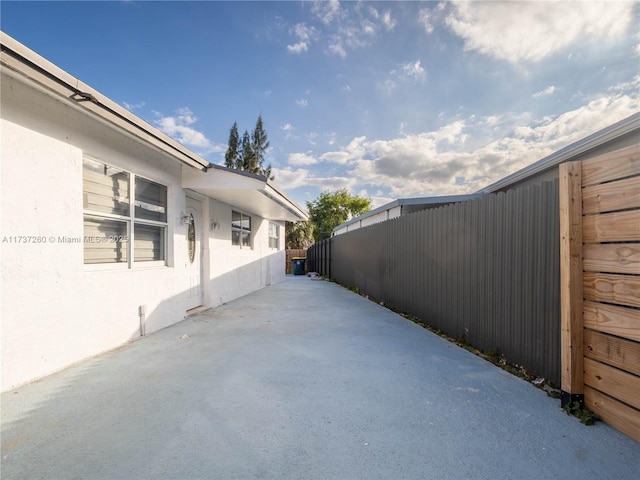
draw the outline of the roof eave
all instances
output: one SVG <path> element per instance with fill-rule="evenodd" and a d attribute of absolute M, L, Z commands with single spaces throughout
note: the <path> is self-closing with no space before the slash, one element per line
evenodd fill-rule
<path fill-rule="evenodd" d="M 154 146 L 182 163 L 201 170 L 206 170 L 210 162 L 201 157 L 124 108 L 39 55 L 0 30 L 0 43 L 1 47 L 0 62 L 5 72 L 31 81 L 48 94 L 94 116 L 138 139 Z"/>
<path fill-rule="evenodd" d="M 493 193 L 501 190 L 535 175 L 540 174 L 574 158 L 640 128 L 640 112 L 639 112 L 573 143 L 530 165 L 483 188 L 475 193 Z"/>
<path fill-rule="evenodd" d="M 183 170 L 182 179 L 182 187 L 187 188 L 211 198 L 222 202 L 250 214 L 255 214 L 271 220 L 296 222 L 309 220 L 305 211 L 276 187 L 270 184 L 266 177 L 217 165 L 211 165 L 207 172 L 201 172 L 193 170 Z"/>

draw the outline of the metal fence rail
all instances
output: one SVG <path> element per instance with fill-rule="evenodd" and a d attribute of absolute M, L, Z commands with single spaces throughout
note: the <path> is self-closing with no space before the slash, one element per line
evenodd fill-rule
<path fill-rule="evenodd" d="M 481 197 L 474 200 L 411 214 L 336 236 L 309 249 L 308 256 L 314 269 L 346 286 L 358 287 L 361 292 L 386 305 L 415 316 L 423 321 L 484 351 L 498 349 L 508 361 L 560 384 L 559 218 L 558 185 L 556 181 Z"/>

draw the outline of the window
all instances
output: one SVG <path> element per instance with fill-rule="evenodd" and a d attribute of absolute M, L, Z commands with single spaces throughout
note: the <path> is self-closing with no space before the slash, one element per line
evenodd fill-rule
<path fill-rule="evenodd" d="M 140 262 L 164 262 L 166 258 L 167 200 L 167 187 L 118 168 L 85 158 L 83 162 L 84 251 L 84 264 L 100 264 Z"/>
<path fill-rule="evenodd" d="M 237 245 L 241 247 L 251 247 L 251 217 L 245 214 L 236 211 L 232 211 L 232 245 Z"/>
<path fill-rule="evenodd" d="M 280 226 L 276 224 L 270 222 L 269 225 L 269 248 L 278 249 L 279 247 L 279 236 Z"/>

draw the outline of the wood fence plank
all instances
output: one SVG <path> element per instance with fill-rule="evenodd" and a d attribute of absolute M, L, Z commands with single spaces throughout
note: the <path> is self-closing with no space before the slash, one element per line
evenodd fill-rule
<path fill-rule="evenodd" d="M 640 342 L 640 312 L 634 309 L 605 304 L 600 304 L 595 302 L 585 301 L 583 306 L 584 310 L 584 327 L 607 333 L 635 341 Z"/>
<path fill-rule="evenodd" d="M 560 221 L 560 278 L 561 300 L 561 388 L 565 395 L 563 402 L 570 401 L 573 396 L 582 395 L 584 386 L 583 379 L 583 347 L 582 342 L 583 322 L 582 317 L 583 313 L 582 304 L 583 296 L 582 235 L 581 162 L 569 162 L 559 165 L 559 199 Z"/>
<path fill-rule="evenodd" d="M 609 274 L 585 272 L 583 276 L 583 289 L 584 299 L 635 307 L 640 307 L 640 277 L 628 275 Z"/>
<path fill-rule="evenodd" d="M 640 209 L 636 210 L 632 210 L 595 215 L 586 215 L 583 219 L 583 242 L 588 243 L 611 242 L 637 241 L 640 237 Z"/>
<path fill-rule="evenodd" d="M 630 407 L 589 387 L 585 387 L 585 404 L 588 409 L 599 417 L 603 421 L 632 438 L 640 442 L 640 411 Z"/>
<path fill-rule="evenodd" d="M 584 358 L 584 382 L 585 384 L 625 403 L 637 409 L 640 408 L 640 377 L 631 374 L 607 365 L 596 361 L 590 358 Z"/>
<path fill-rule="evenodd" d="M 583 245 L 583 267 L 585 271 L 596 272 L 634 274 L 640 274 L 640 244 L 629 243 L 627 244 L 589 244 Z"/>
<path fill-rule="evenodd" d="M 286 249 L 285 258 L 285 274 L 293 274 L 292 261 L 293 257 L 306 257 L 307 253 L 307 249 Z"/>
<path fill-rule="evenodd" d="M 608 335 L 589 329 L 585 329 L 583 339 L 585 356 L 592 359 L 621 369 L 627 371 L 636 375 L 640 375 L 640 343 L 631 341 Z"/>
<path fill-rule="evenodd" d="M 630 146 L 589 159 L 582 162 L 582 186 L 596 184 L 635 175 L 640 175 L 640 144 L 635 144 Z"/>
<path fill-rule="evenodd" d="M 603 184 L 594 185 L 583 188 L 583 214 L 589 214 L 636 208 L 640 208 L 640 177 L 636 176 Z"/>

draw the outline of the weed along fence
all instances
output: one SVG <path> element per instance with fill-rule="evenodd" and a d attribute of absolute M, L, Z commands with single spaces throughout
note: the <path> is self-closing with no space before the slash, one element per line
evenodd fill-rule
<path fill-rule="evenodd" d="M 469 201 L 414 213 L 339 235 L 311 247 L 308 254 L 312 268 L 346 286 L 357 287 L 361 293 L 402 312 L 416 316 L 421 320 L 484 351 L 500 352 L 506 359 L 556 383 L 560 383 L 559 217 L 558 198 L 558 181 L 482 197 Z"/>
<path fill-rule="evenodd" d="M 564 404 L 575 401 L 584 402 L 585 406 L 606 422 L 640 442 L 640 145 L 635 146 L 581 162 L 560 164 L 562 326 L 562 400 Z"/>

